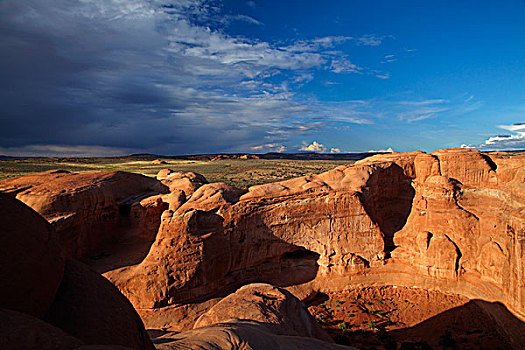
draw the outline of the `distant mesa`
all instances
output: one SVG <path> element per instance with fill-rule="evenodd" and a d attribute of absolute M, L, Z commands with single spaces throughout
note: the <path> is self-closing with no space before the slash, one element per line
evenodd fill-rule
<path fill-rule="evenodd" d="M 260 155 L 250 154 L 219 154 L 210 159 L 213 161 L 220 160 L 239 159 L 260 159 Z"/>
<path fill-rule="evenodd" d="M 276 159 L 287 160 L 359 160 L 378 153 L 386 153 L 384 152 L 345 153 L 320 153 L 312 152 L 290 153 L 284 153 L 272 152 L 263 154 L 243 153 L 221 154 L 208 154 L 186 155 L 169 156 L 163 155 L 162 156 L 149 154 L 132 154 L 132 155 L 119 158 L 131 158 L 137 160 L 148 161 L 152 162 L 160 157 L 164 160 L 190 160 L 197 161 L 226 160 L 265 159 L 272 160 Z"/>

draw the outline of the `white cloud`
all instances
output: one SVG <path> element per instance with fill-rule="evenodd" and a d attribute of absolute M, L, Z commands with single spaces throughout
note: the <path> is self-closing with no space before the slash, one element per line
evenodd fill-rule
<path fill-rule="evenodd" d="M 313 80 L 314 79 L 314 75 L 311 73 L 304 73 L 302 74 L 301 74 L 294 79 L 294 83 L 307 83 Z"/>
<path fill-rule="evenodd" d="M 393 147 L 390 147 L 386 149 L 373 150 L 369 150 L 368 152 L 373 153 L 392 153 L 395 151 L 391 148 Z"/>
<path fill-rule="evenodd" d="M 309 152 L 324 153 L 341 153 L 341 149 L 340 148 L 332 147 L 328 147 L 314 140 L 309 144 L 305 142 L 303 142 L 303 146 L 299 148 L 299 151 Z"/>
<path fill-rule="evenodd" d="M 333 60 L 330 67 L 333 72 L 338 73 L 357 73 L 361 72 L 364 68 L 357 66 L 358 65 L 352 63 L 342 56 L 341 58 Z"/>
<path fill-rule="evenodd" d="M 511 125 L 498 125 L 498 128 L 512 132 L 512 134 L 501 134 L 490 137 L 481 144 L 477 145 L 470 145 L 464 144 L 460 147 L 469 148 L 477 148 L 483 150 L 521 150 L 525 149 L 525 123 L 521 122 L 518 122 Z"/>
<path fill-rule="evenodd" d="M 441 113 L 449 110 L 450 108 L 443 99 L 432 99 L 434 100 L 410 101 L 401 101 L 397 102 L 398 105 L 405 107 L 397 115 L 400 120 L 410 123 L 424 120 L 438 117 Z"/>
<path fill-rule="evenodd" d="M 525 123 L 523 122 L 518 122 L 511 125 L 498 125 L 499 128 L 507 130 L 513 132 L 521 133 L 525 133 Z"/>
<path fill-rule="evenodd" d="M 232 21 L 241 21 L 260 26 L 263 26 L 264 24 L 256 19 L 252 17 L 245 15 L 237 15 L 233 16 L 225 16 L 224 15 L 223 20 L 226 25 Z"/>
<path fill-rule="evenodd" d="M 276 143 L 268 143 L 266 144 L 249 147 L 250 150 L 256 152 L 263 153 L 272 152 L 276 152 L 280 153 L 285 152 L 287 148 L 284 145 Z"/>
<path fill-rule="evenodd" d="M 303 142 L 303 146 L 299 148 L 299 151 L 309 152 L 324 153 L 340 153 L 342 149 L 333 147 L 328 147 L 314 140 L 309 144 L 305 142 Z"/>
<path fill-rule="evenodd" d="M 394 38 L 391 36 L 380 36 L 372 34 L 368 34 L 358 38 L 358 42 L 363 45 L 370 46 L 377 46 L 381 45 L 384 39 L 389 38 Z"/>
<path fill-rule="evenodd" d="M 321 153 L 326 151 L 327 149 L 324 145 L 317 142 L 318 141 L 313 141 L 312 143 L 308 145 L 309 144 L 304 143 L 302 147 L 299 149 L 300 151 L 315 152 L 319 152 Z"/>

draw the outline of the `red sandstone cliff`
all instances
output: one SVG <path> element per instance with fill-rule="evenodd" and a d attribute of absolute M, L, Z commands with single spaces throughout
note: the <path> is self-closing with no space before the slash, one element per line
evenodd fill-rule
<path fill-rule="evenodd" d="M 460 293 L 469 297 L 502 302 L 522 318 L 525 311 L 523 276 L 524 264 L 524 157 L 487 156 L 475 150 L 451 149 L 426 154 L 422 152 L 380 155 L 318 175 L 252 187 L 244 194 L 225 185 L 215 184 L 201 186 L 178 210 L 164 212 L 158 235 L 147 256 L 140 264 L 112 271 L 106 274 L 141 311 L 147 322 L 152 309 L 187 315 L 187 305 L 181 310 L 177 305 L 200 302 L 229 293 L 242 284 L 258 281 L 287 287 L 298 296 L 305 297 L 316 291 L 339 291 L 351 286 L 371 283 L 416 286 Z"/>
<path fill-rule="evenodd" d="M 339 167 L 326 173 L 252 187 L 246 193 L 225 184 L 207 184 L 196 175 L 178 174 L 166 183 L 169 172 L 160 176 L 172 192 L 144 199 L 144 208 L 152 204 L 151 221 L 160 220 L 159 232 L 153 232 L 155 223 L 142 230 L 152 237 L 143 252 L 124 264 L 106 264 L 107 259 L 101 259 L 97 268 L 121 290 L 139 310 L 148 326 L 179 330 L 192 328 L 194 321 L 222 297 L 251 282 L 265 282 L 286 288 L 303 299 L 318 291 L 340 291 L 355 285 L 383 284 L 429 288 L 462 294 L 468 297 L 502 302 L 519 317 L 525 317 L 525 232 L 525 156 L 486 155 L 474 150 L 450 149 L 430 153 L 417 152 L 372 156 L 353 165 Z"/>

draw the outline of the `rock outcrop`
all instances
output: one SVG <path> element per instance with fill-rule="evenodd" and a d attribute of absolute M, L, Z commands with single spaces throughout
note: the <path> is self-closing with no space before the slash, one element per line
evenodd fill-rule
<path fill-rule="evenodd" d="M 66 349 L 79 349 L 83 344 L 83 342 L 60 329 L 53 326 L 35 317 L 22 313 L 11 310 L 4 309 L 0 309 L 0 348 L 6 350 L 31 349 L 59 350 Z"/>
<path fill-rule="evenodd" d="M 193 327 L 195 329 L 229 321 L 235 319 L 256 321 L 265 325 L 275 334 L 317 338 L 329 342 L 333 342 L 329 335 L 320 327 L 308 311 L 306 305 L 286 290 L 272 286 L 268 284 L 256 283 L 244 286 L 226 297 L 212 307 L 196 321 Z"/>
<path fill-rule="evenodd" d="M 79 258 L 101 253 L 101 248 L 116 242 L 124 236 L 131 226 L 130 217 L 131 208 L 143 198 L 156 194 L 169 192 L 167 187 L 153 179 L 137 174 L 115 171 L 108 171 L 77 173 L 71 173 L 61 170 L 54 170 L 41 173 L 0 181 L 0 191 L 13 194 L 20 200 L 35 210 L 51 223 L 57 234 L 57 239 L 65 256 Z M 153 216 L 148 215 L 151 211 L 145 210 L 144 216 L 153 221 L 157 220 L 157 226 L 161 222 L 158 213 L 152 212 Z M 154 227 L 153 232 L 144 233 L 154 239 L 158 227 Z"/>
<path fill-rule="evenodd" d="M 52 227 L 40 216 L 29 207 L 7 195 L 0 193 L 0 220 L 1 224 L 0 247 L 0 307 L 17 311 L 37 317 L 43 317 L 51 305 L 58 289 L 64 273 L 65 260 L 62 256 L 53 235 Z"/>
<path fill-rule="evenodd" d="M 112 284 L 83 264 L 63 257 L 54 238 L 55 233 L 52 228 L 40 215 L 12 196 L 0 193 L 0 218 L 2 222 L 2 230 L 0 236 L 0 286 L 1 290 L 0 307 L 0 349 L 82 349 L 88 345 L 95 345 L 101 349 L 154 349 L 152 344 L 137 313 L 125 298 Z"/>
<path fill-rule="evenodd" d="M 500 156 L 493 159 L 474 150 L 453 149 L 433 152 L 430 157 L 416 157 L 417 171 L 422 172 L 413 179 L 416 193 L 411 213 L 405 226 L 396 235 L 394 240 L 398 248 L 392 252 L 393 262 L 404 267 L 407 274 L 431 280 L 442 288 L 449 289 L 468 296 L 493 301 L 500 301 L 523 318 L 525 311 L 525 289 L 523 283 L 525 279 L 525 200 L 525 156 L 509 157 Z"/>
<path fill-rule="evenodd" d="M 169 188 L 170 192 L 181 191 L 188 197 L 191 195 L 201 186 L 208 183 L 204 176 L 200 174 L 192 172 L 183 172 L 173 171 L 169 169 L 163 169 L 159 171 L 156 177 L 160 181 Z"/>
<path fill-rule="evenodd" d="M 47 218 L 60 234 L 81 224 L 92 218 L 106 228 L 125 223 L 125 230 L 108 233 L 123 251 L 113 250 L 89 263 L 106 276 L 133 304 L 149 327 L 173 331 L 189 331 L 179 334 L 169 333 L 157 338 L 159 348 L 175 349 L 194 344 L 206 349 L 215 346 L 235 347 L 246 339 L 249 346 L 276 346 L 277 341 L 291 348 L 304 346 L 301 336 L 317 336 L 312 332 L 289 334 L 298 327 L 276 316 L 270 310 L 288 310 L 286 292 L 273 286 L 259 295 L 249 287 L 227 297 L 241 286 L 252 283 L 268 283 L 287 290 L 304 301 L 319 292 L 339 292 L 351 287 L 371 285 L 396 285 L 438 290 L 503 304 L 518 317 L 525 317 L 525 155 L 485 154 L 470 149 L 448 149 L 430 153 L 416 152 L 377 155 L 321 174 L 252 187 L 245 191 L 220 183 L 208 184 L 202 175 L 161 170 L 156 180 L 113 173 L 93 173 L 85 188 L 77 184 L 78 174 L 51 173 L 0 182 L 0 188 L 12 192 Z M 103 221 L 105 205 L 96 205 L 104 197 L 119 214 Z M 252 321 L 231 321 L 228 305 Z M 74 247 L 102 247 L 104 242 L 83 240 Z M 81 237 L 99 237 L 91 231 L 80 227 Z M 257 311 L 269 307 L 263 318 Z M 57 263 L 57 274 L 63 266 L 63 261 Z M 82 219 L 69 219 L 67 212 Z M 113 193 L 130 195 L 122 199 Z M 251 306 L 235 306 L 245 301 Z M 94 210 L 81 211 L 86 206 Z M 81 250 L 80 255 L 93 250 Z"/>
<path fill-rule="evenodd" d="M 229 294 L 242 285 L 254 282 L 264 282 L 287 288 L 301 298 L 307 298 L 319 291 L 340 291 L 351 285 L 392 284 L 433 288 L 492 301 L 500 301 L 522 318 L 525 312 L 524 263 L 524 156 L 488 156 L 475 150 L 451 149 L 428 153 L 418 152 L 377 155 L 348 166 L 341 166 L 326 173 L 252 187 L 245 193 L 223 184 L 202 185 L 182 204 L 173 205 L 173 210 L 164 212 L 156 240 L 145 259 L 139 264 L 107 272 L 106 276 L 126 295 L 143 316 L 155 309 L 175 310 L 182 305 L 196 304 Z M 173 324 L 172 330 L 182 330 Z"/>
<path fill-rule="evenodd" d="M 50 324 L 81 340 L 86 344 L 115 344 L 137 349 L 152 349 L 151 343 L 140 318 L 126 298 L 116 290 L 114 286 L 96 272 L 80 262 L 68 260 L 66 266 L 63 280 L 53 302 L 44 319 Z"/>
<path fill-rule="evenodd" d="M 157 350 L 171 350 L 194 349 L 210 350 L 219 349 L 244 350 L 262 350 L 266 349 L 287 350 L 357 350 L 352 347 L 338 345 L 325 342 L 312 338 L 274 334 L 266 327 L 259 323 L 251 321 L 237 321 L 221 323 L 180 333 L 174 332 L 169 332 L 159 337 L 154 340 L 155 344 Z"/>
<path fill-rule="evenodd" d="M 290 293 L 283 289 L 266 284 L 257 283 L 244 286 L 222 300 L 201 316 L 194 326 L 194 330 L 181 333 L 168 332 L 154 339 L 157 349 L 295 349 L 354 349 L 335 345 L 326 332 L 322 330 L 309 313 L 305 305 Z"/>

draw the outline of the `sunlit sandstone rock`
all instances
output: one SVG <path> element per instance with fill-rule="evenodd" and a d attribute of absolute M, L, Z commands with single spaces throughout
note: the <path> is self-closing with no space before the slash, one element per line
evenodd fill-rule
<path fill-rule="evenodd" d="M 183 204 L 174 210 L 164 213 L 157 238 L 145 259 L 139 264 L 112 271 L 106 274 L 138 308 L 145 310 L 200 302 L 229 293 L 245 283 L 266 282 L 285 287 L 301 298 L 305 298 L 320 290 L 331 291 L 343 290 L 349 286 L 372 283 L 416 286 L 460 293 L 470 297 L 503 302 L 515 313 L 522 316 L 524 311 L 524 188 L 524 156 L 488 156 L 477 151 L 465 149 L 439 150 L 430 154 L 418 152 L 377 155 L 348 166 L 342 166 L 322 174 L 251 187 L 247 194 L 223 184 L 203 185 Z"/>
<path fill-rule="evenodd" d="M 230 294 L 212 307 L 195 322 L 194 329 L 228 321 L 232 319 L 250 320 L 262 323 L 275 334 L 299 336 L 317 338 L 329 342 L 333 342 L 330 336 L 321 328 L 308 311 L 306 305 L 286 290 L 262 283 L 255 283 L 241 287 L 234 293 Z"/>
<path fill-rule="evenodd" d="M 102 258 L 99 268 L 131 301 L 149 325 L 159 325 L 172 330 L 191 329 L 195 320 L 226 295 L 243 285 L 254 282 L 265 282 L 286 288 L 302 299 L 310 297 L 318 291 L 340 291 L 351 286 L 372 284 L 390 284 L 421 287 L 459 293 L 469 297 L 502 302 L 519 317 L 525 314 L 524 257 L 525 156 L 488 155 L 469 149 L 449 149 L 430 153 L 416 152 L 379 155 L 317 175 L 251 187 L 245 192 L 224 184 L 205 184 L 200 179 L 187 192 L 176 186 L 171 186 L 172 192 L 144 200 L 144 205 L 161 224 L 152 244 L 143 249 L 143 256 L 125 264 L 105 265 Z M 172 180 L 200 177 L 175 174 Z M 164 179 L 170 176 L 170 171 L 158 175 Z"/>
<path fill-rule="evenodd" d="M 141 208 L 134 204 L 139 203 L 143 198 L 156 194 L 168 192 L 168 188 L 156 180 L 138 174 L 116 171 L 104 171 L 80 173 L 71 173 L 61 170 L 54 170 L 41 173 L 0 181 L 0 191 L 13 194 L 20 200 L 35 210 L 52 224 L 57 233 L 57 240 L 65 255 L 77 258 L 100 253 L 100 248 L 116 242 L 129 231 L 130 227 L 134 225 L 136 230 L 139 225 L 132 219 L 138 215 L 146 217 L 146 221 L 157 221 L 157 226 L 153 232 L 153 237 L 160 221 L 159 213 L 148 209 L 152 206 L 143 209 L 144 213 L 138 214 Z M 130 214 L 133 206 L 133 215 L 130 221 Z"/>

